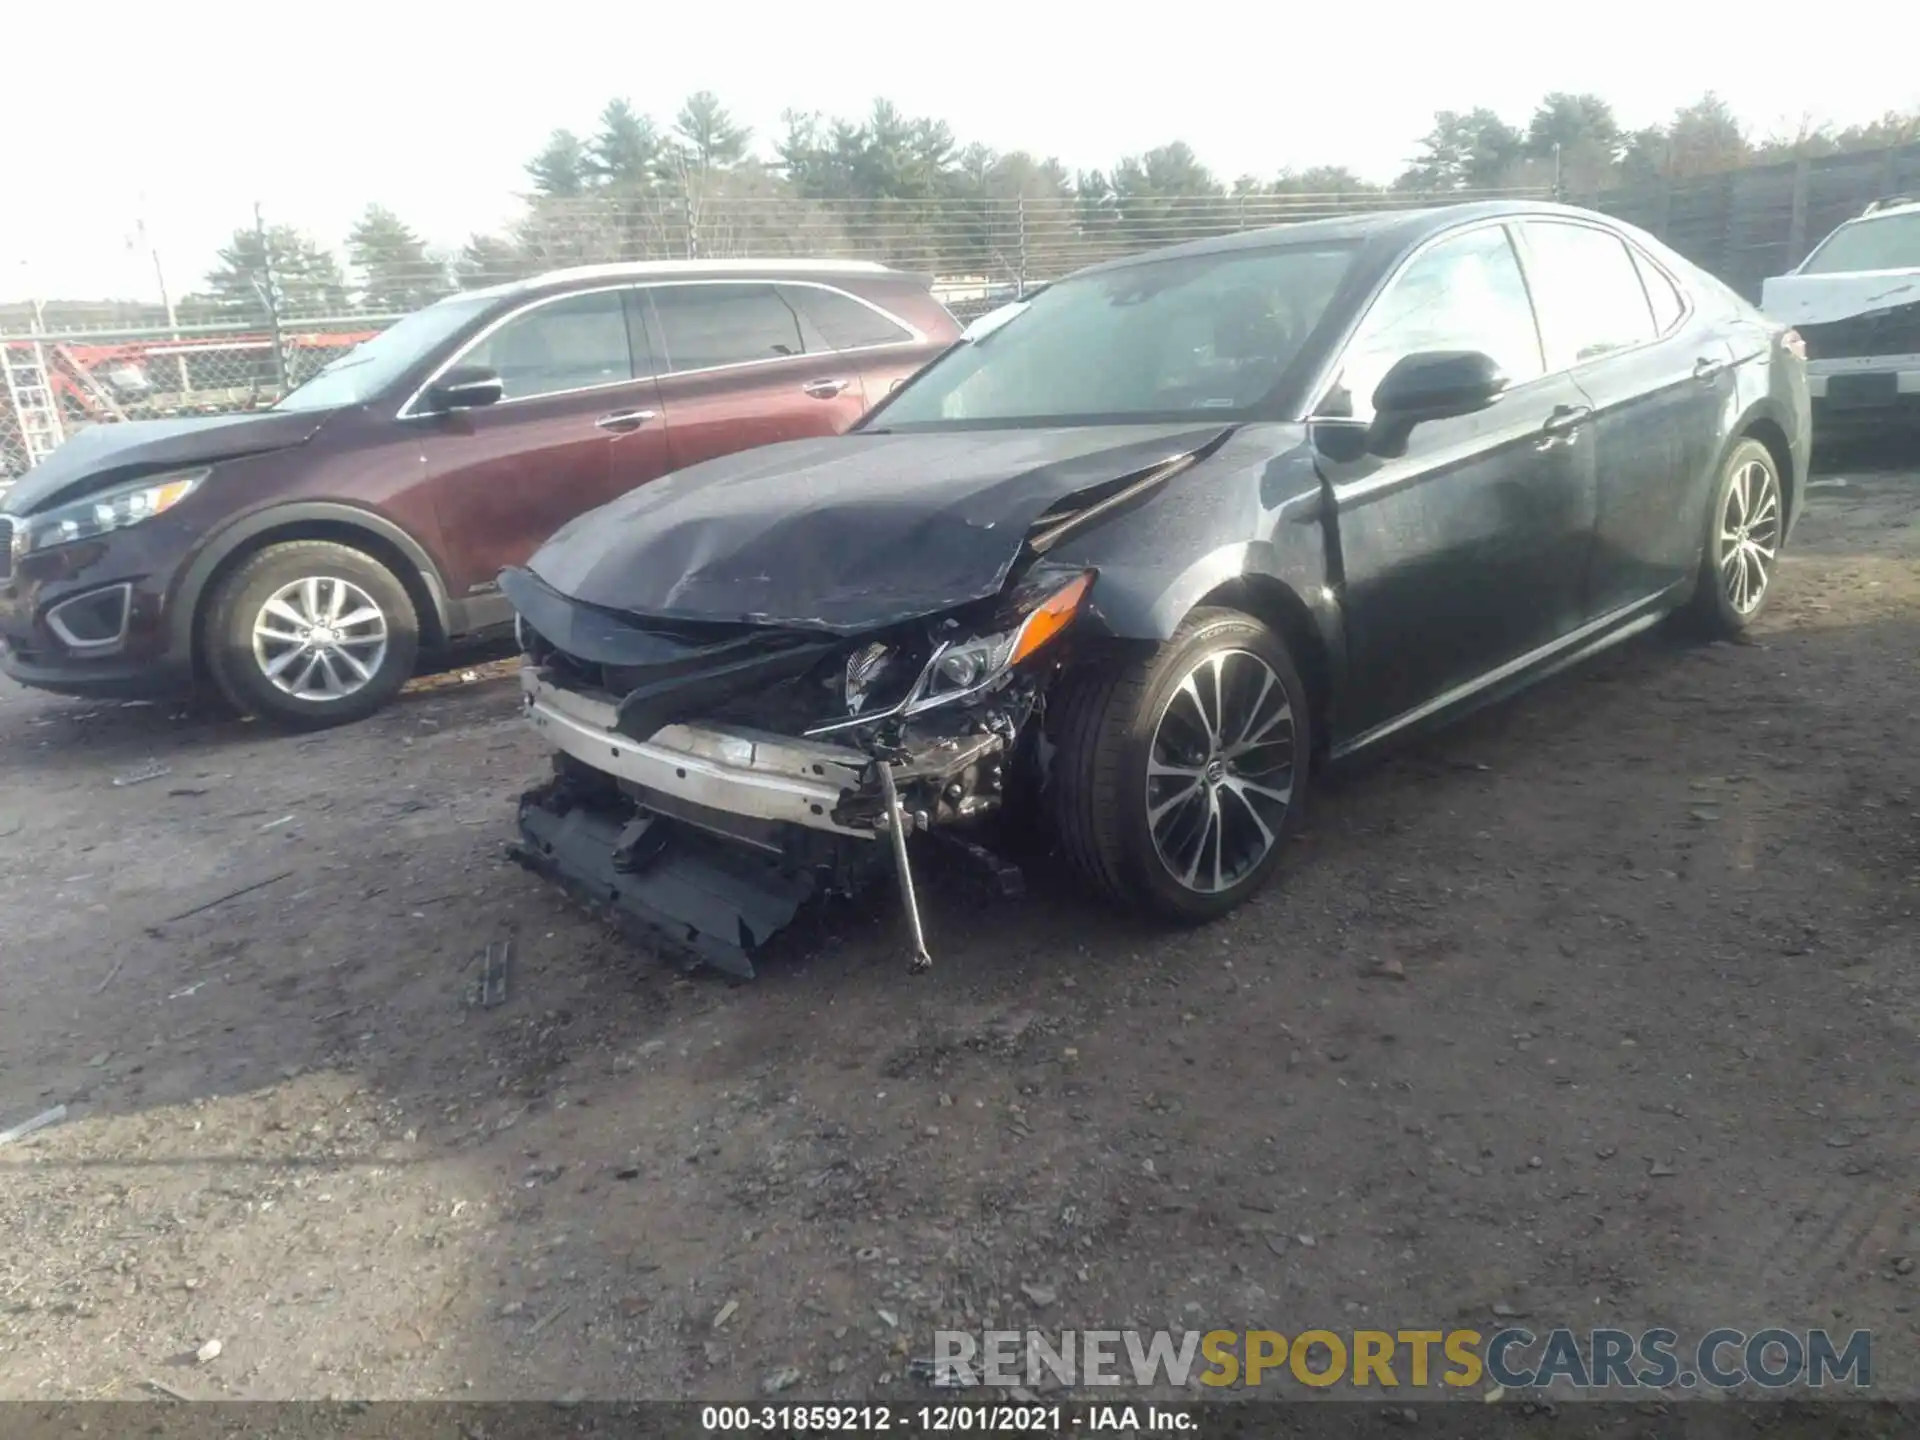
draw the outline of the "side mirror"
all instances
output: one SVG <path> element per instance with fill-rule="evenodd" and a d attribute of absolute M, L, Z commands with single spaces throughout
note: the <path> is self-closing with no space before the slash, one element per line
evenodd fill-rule
<path fill-rule="evenodd" d="M 487 367 L 475 365 L 455 366 L 445 372 L 428 391 L 426 399 L 435 411 L 456 411 L 493 405 L 504 397 L 504 383 L 498 373 Z"/>
<path fill-rule="evenodd" d="M 1409 433 L 1420 423 L 1474 413 L 1492 405 L 1507 389 L 1508 379 L 1494 358 L 1479 351 L 1430 351 L 1405 356 L 1392 367 L 1377 386 L 1373 396 L 1375 416 L 1366 447 L 1374 453 L 1391 458 L 1404 454 Z"/>

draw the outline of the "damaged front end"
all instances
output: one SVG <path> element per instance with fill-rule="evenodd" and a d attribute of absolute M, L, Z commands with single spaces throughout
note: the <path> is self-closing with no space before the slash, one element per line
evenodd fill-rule
<path fill-rule="evenodd" d="M 1068 630 L 1088 607 L 1096 576 L 1092 570 L 1049 566 L 1032 546 L 1027 570 L 999 596 L 873 632 L 848 634 L 777 625 L 668 623 L 595 609 L 561 595 L 528 570 L 509 571 L 502 582 L 520 615 L 523 701 L 528 719 L 555 750 L 555 779 L 521 799 L 516 857 L 627 925 L 732 975 L 752 977 L 752 955 L 814 896 L 855 893 L 888 870 L 896 875 L 912 935 L 913 969 L 930 965 L 914 893 L 906 840 L 921 831 L 948 838 L 991 867 L 1005 890 L 1018 888 L 1018 874 L 968 838 L 968 832 L 1001 809 Z"/>

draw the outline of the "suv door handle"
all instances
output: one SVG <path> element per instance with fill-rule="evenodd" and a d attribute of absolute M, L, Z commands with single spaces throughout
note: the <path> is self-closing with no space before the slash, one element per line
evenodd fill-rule
<path fill-rule="evenodd" d="M 1542 433 L 1552 439 L 1570 437 L 1591 418 L 1593 412 L 1591 406 L 1562 404 L 1555 407 L 1541 427 Z"/>
<path fill-rule="evenodd" d="M 835 398 L 848 388 L 850 381 L 843 379 L 824 378 L 807 383 L 803 388 L 804 393 L 813 398 L 820 399 L 830 399 Z"/>
<path fill-rule="evenodd" d="M 1714 378 L 1728 367 L 1728 362 L 1710 357 L 1701 357 L 1695 361 L 1692 374 L 1695 379 L 1704 382 Z"/>
<path fill-rule="evenodd" d="M 598 428 L 617 433 L 627 433 L 639 428 L 656 417 L 657 412 L 647 409 L 637 409 L 611 412 L 596 419 L 594 423 Z"/>

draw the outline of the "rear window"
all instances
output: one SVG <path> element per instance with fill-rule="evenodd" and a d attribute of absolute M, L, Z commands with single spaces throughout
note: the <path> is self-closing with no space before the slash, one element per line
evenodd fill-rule
<path fill-rule="evenodd" d="M 868 304 L 840 291 L 806 286 L 789 286 L 782 290 L 805 314 L 825 341 L 836 351 L 864 348 L 906 342 L 914 338 L 910 332 Z"/>
<path fill-rule="evenodd" d="M 1801 274 L 1822 274 L 1920 268 L 1920 209 L 1851 221 L 1834 231 L 1801 266 Z"/>

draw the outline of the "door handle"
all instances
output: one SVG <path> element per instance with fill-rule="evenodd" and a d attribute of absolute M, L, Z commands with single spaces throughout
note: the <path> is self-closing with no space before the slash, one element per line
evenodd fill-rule
<path fill-rule="evenodd" d="M 820 399 L 830 399 L 835 398 L 848 388 L 850 382 L 844 379 L 820 379 L 807 383 L 803 388 L 804 393 L 813 398 Z"/>
<path fill-rule="evenodd" d="M 1707 357 L 1701 357 L 1696 360 L 1692 373 L 1695 379 L 1703 382 L 1711 380 L 1728 367 L 1728 362 Z"/>
<path fill-rule="evenodd" d="M 657 412 L 646 409 L 637 409 L 611 412 L 596 419 L 594 423 L 598 428 L 617 433 L 627 433 L 639 428 L 656 417 Z"/>
<path fill-rule="evenodd" d="M 1573 436 L 1592 416 L 1592 407 L 1583 405 L 1563 405 L 1555 407 L 1541 427 L 1543 434 L 1553 439 Z"/>

